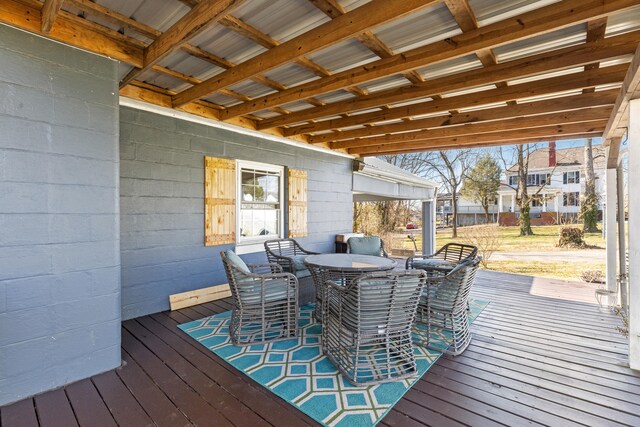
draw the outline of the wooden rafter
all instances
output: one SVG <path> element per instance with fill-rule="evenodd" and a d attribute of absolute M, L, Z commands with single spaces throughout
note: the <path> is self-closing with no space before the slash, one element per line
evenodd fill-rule
<path fill-rule="evenodd" d="M 130 84 L 120 89 L 120 95 L 132 99 L 142 101 L 167 108 L 171 108 L 171 99 L 175 92 L 160 88 L 137 81 L 135 81 Z M 214 120 L 219 120 L 218 117 L 220 111 L 220 107 L 210 102 L 199 100 L 176 109 L 202 117 Z M 246 128 L 255 130 L 255 121 L 242 117 L 229 123 Z M 267 133 L 280 136 L 283 135 L 278 131 L 274 130 Z M 306 138 L 302 137 L 296 137 L 295 139 L 301 142 L 306 142 Z"/>
<path fill-rule="evenodd" d="M 517 79 L 545 72 L 574 67 L 605 59 L 631 54 L 635 49 L 640 32 L 635 32 L 602 40 L 569 47 L 487 67 L 481 70 L 475 70 L 451 75 L 404 87 L 381 91 L 362 97 L 333 103 L 320 107 L 300 111 L 287 116 L 265 120 L 262 126 L 281 126 L 304 121 L 313 118 L 327 117 L 345 112 L 362 110 L 374 107 L 428 97 L 469 87 L 489 85 L 500 81 Z"/>
<path fill-rule="evenodd" d="M 114 11 L 90 0 L 65 0 L 66 3 L 79 9 L 85 13 L 85 14 L 95 16 L 113 24 L 121 26 L 124 28 L 149 38 L 154 39 L 158 37 L 162 34 L 159 30 Z"/>
<path fill-rule="evenodd" d="M 437 42 L 345 71 L 291 88 L 280 93 L 256 98 L 252 102 L 238 105 L 226 110 L 222 116 L 223 120 L 289 102 L 310 97 L 406 71 L 460 57 L 480 50 L 498 46 L 604 16 L 612 12 L 637 5 L 637 0 L 566 0 L 527 13 L 492 24 Z"/>
<path fill-rule="evenodd" d="M 196 99 L 204 97 L 218 90 L 256 75 L 348 38 L 371 27 L 382 24 L 391 20 L 432 4 L 437 0 L 374 0 L 350 12 L 300 35 L 240 64 L 233 69 L 215 76 L 198 85 L 184 91 L 174 97 L 174 106 L 179 106 Z"/>
<path fill-rule="evenodd" d="M 248 38 L 258 44 L 268 49 L 272 49 L 280 44 L 279 42 L 268 35 L 251 26 L 243 21 L 230 15 L 229 15 L 220 20 L 220 24 Z M 331 74 L 328 70 L 316 63 L 306 57 L 302 56 L 293 62 L 303 68 L 320 77 L 325 77 Z M 310 98 L 309 102 L 315 105 L 324 105 L 324 103 L 314 98 Z M 357 95 L 363 94 L 361 91 L 354 90 L 353 92 Z"/>
<path fill-rule="evenodd" d="M 365 31 L 355 37 L 357 40 L 374 53 L 381 58 L 387 58 L 393 56 L 393 52 L 374 34 L 370 31 Z M 335 0 L 308 0 L 312 3 L 325 14 L 332 19 L 336 18 L 345 14 L 346 10 Z M 403 74 L 407 79 L 413 83 L 417 83 L 425 80 L 414 70 L 403 73 Z"/>
<path fill-rule="evenodd" d="M 474 123 L 455 126 L 448 126 L 398 134 L 394 134 L 368 138 L 346 140 L 331 143 L 330 148 L 335 149 L 348 149 L 381 145 L 404 142 L 423 141 L 434 139 L 451 138 L 472 135 L 478 135 L 500 131 L 526 129 L 576 123 L 583 123 L 595 121 L 601 122 L 607 119 L 612 110 L 612 106 L 605 106 L 571 111 L 567 112 L 543 114 L 529 117 L 520 117 L 502 120 L 479 123 Z"/>
<path fill-rule="evenodd" d="M 111 57 L 132 65 L 137 66 L 142 64 L 142 46 L 132 43 L 123 37 L 118 37 L 115 31 L 102 31 L 96 31 L 99 25 L 88 24 L 86 20 L 61 10 L 54 26 L 46 36 L 64 43 L 100 54 Z M 0 22 L 8 24 L 27 31 L 43 34 L 41 30 L 42 14 L 41 16 L 42 3 L 33 1 L 25 3 L 14 0 L 2 0 L 0 4 Z"/>
<path fill-rule="evenodd" d="M 372 126 L 364 128 L 309 136 L 308 141 L 315 144 L 359 138 L 417 130 L 491 121 L 498 121 L 512 118 L 552 113 L 558 113 L 586 108 L 610 106 L 615 102 L 618 90 L 612 89 L 606 91 L 558 98 L 554 99 L 520 103 L 516 105 L 490 108 L 451 115 L 451 114 L 384 125 Z"/>
<path fill-rule="evenodd" d="M 640 98 L 640 44 L 636 52 L 626 74 L 606 127 L 603 133 L 603 138 L 605 141 L 605 145 L 610 146 L 609 155 L 607 160 L 609 169 L 617 166 L 617 155 L 622 137 L 626 134 L 629 120 L 629 100 Z"/>
<path fill-rule="evenodd" d="M 533 138 L 557 139 L 579 135 L 600 136 L 606 125 L 606 120 L 578 123 L 512 130 L 475 135 L 467 135 L 459 137 L 434 139 L 380 145 L 349 149 L 346 151 L 351 154 L 363 156 L 387 154 L 403 152 L 439 149 L 443 147 L 455 147 L 462 148 L 470 144 L 506 142 L 516 143 Z"/>
<path fill-rule="evenodd" d="M 478 107 L 495 103 L 553 94 L 595 86 L 620 82 L 624 75 L 627 67 L 626 63 L 615 66 L 597 69 L 510 86 L 444 98 L 440 100 L 430 101 L 379 111 L 355 115 L 345 118 L 321 121 L 315 123 L 299 126 L 296 133 L 310 133 L 372 123 L 430 114 L 437 114 L 447 111 Z M 261 128 L 260 122 L 257 128 Z"/>
<path fill-rule="evenodd" d="M 594 20 L 587 22 L 587 36 L 586 38 L 587 42 L 601 40 L 605 38 L 607 22 L 608 18 L 604 17 Z M 600 61 L 585 65 L 585 70 L 596 68 L 600 67 Z M 595 88 L 585 88 L 582 93 L 586 93 L 595 91 Z"/>
<path fill-rule="evenodd" d="M 142 67 L 134 69 L 121 81 L 121 87 L 140 76 L 144 72 L 172 53 L 181 48 L 187 41 L 206 29 L 207 26 L 217 21 L 241 4 L 245 0 L 203 0 L 157 38 L 144 50 L 144 62 Z"/>
<path fill-rule="evenodd" d="M 600 136 L 602 132 L 569 133 L 565 132 L 560 135 L 526 136 L 526 131 L 516 131 L 518 132 L 508 137 L 502 137 L 497 135 L 492 139 L 485 135 L 474 137 L 465 137 L 453 142 L 449 139 L 441 141 L 433 141 L 417 148 L 387 150 L 380 152 L 348 153 L 358 157 L 405 154 L 410 153 L 441 150 L 477 148 L 492 146 L 535 143 L 542 142 L 547 142 L 551 140 L 564 139 L 592 138 Z"/>
<path fill-rule="evenodd" d="M 42 8 L 41 25 L 41 29 L 42 33 L 49 33 L 53 25 L 56 20 L 62 6 L 64 0 L 44 0 L 44 4 Z"/>

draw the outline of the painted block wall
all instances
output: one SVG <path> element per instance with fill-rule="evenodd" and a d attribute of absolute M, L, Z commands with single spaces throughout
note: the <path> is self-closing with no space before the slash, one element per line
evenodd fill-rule
<path fill-rule="evenodd" d="M 5 26 L 0 24 L 0 405 L 4 404 L 117 367 L 121 362 L 120 339 L 120 282 L 118 168 L 118 92 L 115 62 Z"/>
<path fill-rule="evenodd" d="M 335 234 L 352 230 L 352 176 L 350 159 L 283 144 L 273 141 L 122 106 L 120 114 L 121 194 L 121 241 L 123 318 L 127 319 L 169 309 L 168 295 L 227 282 L 218 252 L 232 246 L 204 247 L 204 155 L 276 164 L 308 171 L 308 237 L 298 239 L 306 249 L 323 252 L 333 251 Z M 242 256 L 249 262 L 266 262 L 264 252 Z"/>

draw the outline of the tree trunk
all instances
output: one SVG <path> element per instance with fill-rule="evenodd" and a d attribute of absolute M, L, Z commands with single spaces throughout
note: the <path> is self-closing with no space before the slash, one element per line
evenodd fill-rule
<path fill-rule="evenodd" d="M 454 190 L 452 193 L 452 238 L 456 238 L 458 237 L 457 230 L 457 191 L 456 193 L 455 188 L 454 186 Z"/>
<path fill-rule="evenodd" d="M 488 224 L 489 222 L 489 201 L 485 199 L 485 201 L 484 199 L 482 205 L 485 215 L 485 223 Z"/>
<path fill-rule="evenodd" d="M 598 208 L 598 197 L 595 190 L 595 178 L 593 160 L 593 155 L 592 140 L 590 137 L 585 144 L 584 163 L 585 161 L 585 190 L 581 205 L 581 214 L 583 222 L 583 228 L 584 232 L 597 232 Z"/>
<path fill-rule="evenodd" d="M 527 187 L 528 163 L 528 155 L 527 158 L 527 164 L 525 164 L 524 145 L 517 145 L 518 163 L 518 180 L 517 199 L 519 210 L 519 218 L 518 222 L 520 230 L 519 235 L 524 236 L 532 235 L 534 234 L 531 227 L 530 214 L 530 202 Z"/>

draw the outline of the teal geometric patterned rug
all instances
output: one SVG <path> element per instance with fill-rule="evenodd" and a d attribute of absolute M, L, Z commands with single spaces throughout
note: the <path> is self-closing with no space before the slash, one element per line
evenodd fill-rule
<path fill-rule="evenodd" d="M 357 387 L 349 384 L 321 352 L 320 343 L 321 325 L 313 319 L 313 305 L 301 307 L 299 320 L 300 328 L 299 338 L 242 347 L 231 344 L 228 329 L 231 311 L 179 325 L 179 328 L 230 364 L 275 394 L 320 423 L 327 426 L 360 427 L 376 425 L 385 415 L 422 376 L 443 353 L 415 345 L 418 373 L 416 377 L 377 385 Z M 489 303 L 473 299 L 470 303 L 472 322 Z M 439 338 L 446 348 L 446 337 Z M 421 341 L 418 335 L 416 341 Z"/>

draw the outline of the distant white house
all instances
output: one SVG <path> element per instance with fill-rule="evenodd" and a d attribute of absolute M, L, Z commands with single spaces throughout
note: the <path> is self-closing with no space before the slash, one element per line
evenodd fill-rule
<path fill-rule="evenodd" d="M 533 223 L 556 223 L 565 218 L 576 217 L 580 210 L 580 200 L 585 188 L 584 146 L 557 150 L 553 141 L 548 147 L 535 150 L 529 155 L 527 183 L 529 196 L 538 194 L 531 202 L 531 215 Z M 498 198 L 489 206 L 490 222 L 499 222 L 505 225 L 515 224 L 519 211 L 516 201 L 517 174 L 518 170 L 517 165 L 513 165 L 506 172 L 506 181 L 502 183 L 498 193 Z M 480 203 L 460 197 L 458 197 L 458 225 L 471 225 L 485 222 L 484 211 Z M 596 180 L 596 191 L 599 195 L 604 193 L 605 160 L 603 147 L 598 145 L 593 147 L 594 169 Z M 451 214 L 451 194 L 442 194 L 438 196 L 437 210 L 441 222 L 449 223 Z M 602 212 L 603 201 L 602 196 L 598 205 Z"/>
<path fill-rule="evenodd" d="M 553 218 L 554 213 L 556 223 L 563 217 L 576 217 L 580 211 L 580 201 L 585 189 L 586 172 L 584 159 L 585 153 L 584 147 L 577 147 L 557 150 L 553 142 L 547 147 L 536 150 L 529 155 L 527 180 L 528 192 L 530 196 L 536 195 L 531 202 L 531 214 L 533 219 L 546 217 L 548 222 Z M 499 214 L 511 212 L 515 213 L 519 212 L 516 202 L 516 192 L 518 167 L 514 165 L 506 171 L 506 182 L 501 187 L 498 193 L 497 209 Z M 604 194 L 605 161 L 604 148 L 598 145 L 593 147 L 595 181 L 597 194 Z M 601 196 L 598 209 L 602 211 L 603 201 Z"/>

